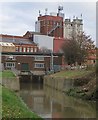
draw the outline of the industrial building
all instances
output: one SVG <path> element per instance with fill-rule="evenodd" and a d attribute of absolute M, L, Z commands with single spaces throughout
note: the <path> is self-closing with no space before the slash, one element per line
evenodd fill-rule
<path fill-rule="evenodd" d="M 72 19 L 65 19 L 64 24 L 64 38 L 66 39 L 70 39 L 74 36 L 76 39 L 78 34 L 79 36 L 83 31 L 83 22 L 82 18 L 80 19 L 77 17 L 73 19 L 73 21 L 70 20 Z"/>
<path fill-rule="evenodd" d="M 30 39 L 26 39 L 22 37 L 24 36 L 17 36 L 9 35 L 5 35 L 1 34 L 0 37 L 0 41 L 2 44 L 2 52 L 38 52 L 38 48 L 37 44 L 36 44 L 32 41 Z M 13 45 L 13 50 L 12 48 Z"/>
<path fill-rule="evenodd" d="M 64 9 L 62 8 L 64 7 L 60 6 L 58 8 L 58 13 L 53 14 L 55 13 L 50 13 L 48 16 L 47 11 L 47 10 L 46 8 L 45 12 L 46 10 L 45 15 L 43 15 L 39 12 L 41 11 L 39 11 L 38 21 L 35 22 L 35 32 L 37 32 L 41 33 L 45 35 L 56 37 L 63 37 L 63 23 L 64 13 L 60 12 Z"/>
<path fill-rule="evenodd" d="M 1 51 L 4 52 L 15 52 L 15 45 L 12 43 L 4 42 L 0 42 L 0 53 Z"/>
<path fill-rule="evenodd" d="M 52 70 L 55 68 L 56 71 L 58 68 L 58 67 L 62 66 L 63 62 L 63 54 L 59 53 L 52 53 L 54 54 L 48 53 L 39 53 L 41 52 L 33 53 L 28 53 L 12 52 L 14 53 L 10 52 L 4 52 L 2 53 L 1 62 L 4 69 L 8 69 L 17 70 L 21 72 L 22 71 L 29 71 L 35 75 L 45 74 L 45 72 Z"/>
<path fill-rule="evenodd" d="M 39 10 L 39 15 L 36 22 L 35 23 L 35 31 L 27 31 L 23 36 L 19 36 L 7 35 L 0 34 L 0 42 L 2 42 L 1 45 L 2 47 L 0 49 L 2 49 L 2 52 L 9 52 L 26 53 L 34 53 L 36 54 L 40 52 L 41 53 L 42 53 L 42 49 L 45 48 L 51 53 L 62 53 L 62 45 L 67 41 L 65 40 L 69 40 L 74 36 L 75 38 L 83 32 L 83 23 L 82 16 L 81 14 L 81 18 L 76 17 L 76 18 L 74 17 L 72 21 L 68 18 L 64 19 L 63 7 L 62 6 L 58 6 L 58 12 L 56 13 L 50 13 L 49 15 L 47 9 L 45 9 L 45 13 L 43 16 Z M 93 63 L 95 61 L 96 57 L 92 57 L 88 57 L 89 61 L 89 63 Z M 12 47 L 13 45 L 13 49 L 11 48 L 5 49 L 6 46 L 4 46 L 5 44 L 6 42 L 7 47 Z M 94 55 L 91 53 L 92 54 L 91 56 L 95 56 L 95 53 Z M 90 54 L 88 55 L 90 56 Z M 9 63 L 8 65 L 10 65 Z"/>
<path fill-rule="evenodd" d="M 38 45 L 39 51 L 44 48 L 45 48 L 55 53 L 58 53 L 62 51 L 61 49 L 64 42 L 66 42 L 66 40 L 62 37 L 53 37 L 41 34 L 37 32 L 35 32 L 27 31 L 25 35 L 23 35 L 23 37 L 29 39 Z"/>
<path fill-rule="evenodd" d="M 42 44 L 44 41 L 44 45 L 43 43 L 44 46 L 45 44 L 48 49 L 50 49 L 50 47 L 48 48 L 47 44 L 48 42 L 48 45 L 51 45 L 52 51 L 55 52 L 61 52 L 62 50 L 61 51 L 62 45 L 63 43 L 67 41 L 65 40 L 71 39 L 73 35 L 76 39 L 78 34 L 79 36 L 83 31 L 83 24 L 82 15 L 81 13 L 81 18 L 76 17 L 75 19 L 75 16 L 71 22 L 71 19 L 67 19 L 67 17 L 64 21 L 64 17 L 63 8 L 62 6 L 58 6 L 58 12 L 56 13 L 52 13 L 48 14 L 47 12 L 47 8 L 45 11 L 46 11 L 44 15 L 42 15 L 39 11 L 38 21 L 35 22 L 35 32 L 40 33 L 40 35 L 33 35 L 37 37 L 34 37 L 33 39 L 35 43 L 39 44 L 40 47 L 42 47 L 41 43 Z M 50 37 L 49 36 L 52 36 L 53 37 L 52 40 L 46 39 Z M 37 36 L 41 37 L 40 38 L 40 40 L 36 38 L 38 38 Z M 43 36 L 46 35 L 47 37 Z M 42 43 L 41 42 L 42 40 Z"/>

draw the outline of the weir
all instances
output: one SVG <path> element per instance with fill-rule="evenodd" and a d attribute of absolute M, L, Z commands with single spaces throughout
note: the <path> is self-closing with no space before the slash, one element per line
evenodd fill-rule
<path fill-rule="evenodd" d="M 42 83 L 43 85 L 43 81 L 44 77 L 43 75 L 35 75 L 31 74 L 27 75 L 23 74 L 25 75 L 19 75 L 19 78 L 20 82 L 29 82 L 38 83 Z"/>

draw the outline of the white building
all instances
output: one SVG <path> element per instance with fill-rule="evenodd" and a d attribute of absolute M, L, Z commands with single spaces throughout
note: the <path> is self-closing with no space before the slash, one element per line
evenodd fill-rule
<path fill-rule="evenodd" d="M 64 38 L 69 39 L 73 38 L 72 37 L 72 36 L 77 37 L 77 35 L 82 33 L 83 31 L 83 22 L 82 24 L 83 20 L 81 19 L 76 18 L 75 20 L 74 18 L 72 22 L 71 19 L 65 19 L 64 24 Z"/>
<path fill-rule="evenodd" d="M 39 48 L 41 49 L 42 48 L 46 48 L 53 51 L 53 41 L 54 37 L 52 37 L 45 35 L 40 35 L 34 34 L 33 42 L 34 41 L 37 45 L 38 43 Z"/>
<path fill-rule="evenodd" d="M 36 21 L 35 24 L 35 32 L 39 32 L 40 34 L 40 21 Z"/>

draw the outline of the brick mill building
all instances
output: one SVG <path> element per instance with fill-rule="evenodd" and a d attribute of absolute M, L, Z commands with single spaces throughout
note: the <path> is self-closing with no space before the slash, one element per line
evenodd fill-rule
<path fill-rule="evenodd" d="M 0 37 L 0 42 L 2 42 L 2 49 L 1 47 L 3 53 L 4 52 L 38 52 L 38 48 L 37 44 L 36 44 L 32 41 L 30 39 L 26 39 L 21 36 L 6 35 L 1 34 Z M 8 48 L 12 48 L 11 44 L 12 46 L 13 44 L 14 49 L 4 49 L 4 47 Z M 4 44 L 5 43 L 7 44 Z"/>
<path fill-rule="evenodd" d="M 38 21 L 35 23 L 36 27 L 36 31 L 37 31 L 45 35 L 47 35 L 57 37 L 63 37 L 63 17 L 57 16 L 47 15 L 43 15 L 45 16 L 40 16 L 38 17 Z"/>
<path fill-rule="evenodd" d="M 3 66 L 4 69 L 10 69 L 15 70 L 15 69 L 19 71 L 29 71 L 34 75 L 45 74 L 46 71 L 50 71 L 51 69 L 53 70 L 54 65 L 56 69 L 54 70 L 60 70 L 60 68 L 58 67 L 62 66 L 62 60 L 63 60 L 62 58 L 63 54 L 59 53 L 53 53 L 51 56 L 51 53 L 39 53 L 41 52 L 34 53 L 30 53 L 14 52 L 3 52 L 2 55 L 1 62 Z"/>

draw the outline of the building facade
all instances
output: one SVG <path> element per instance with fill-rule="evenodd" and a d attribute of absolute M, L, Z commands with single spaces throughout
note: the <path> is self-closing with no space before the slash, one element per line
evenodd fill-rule
<path fill-rule="evenodd" d="M 49 52 L 48 54 L 46 53 L 32 53 L 34 54 L 28 53 L 15 53 L 17 52 L 11 53 L 9 53 L 5 52 L 7 53 L 2 53 L 1 62 L 5 70 L 6 69 L 11 69 L 13 68 L 20 71 L 30 71 L 34 74 L 37 74 L 38 73 L 52 70 L 55 65 L 55 68 L 59 66 L 62 66 L 62 58 L 63 54 L 58 53 L 60 54 L 54 53 L 52 56 Z"/>
<path fill-rule="evenodd" d="M 39 52 L 37 51 L 39 50 L 37 45 L 33 44 L 32 45 L 30 44 L 24 44 L 18 45 L 20 44 L 15 44 L 15 51 L 18 52 L 33 52 L 31 53 L 35 52 Z"/>
<path fill-rule="evenodd" d="M 4 42 L 0 42 L 0 51 L 5 52 L 15 52 L 15 45 L 12 43 Z"/>
<path fill-rule="evenodd" d="M 97 52 L 98 52 L 96 49 L 92 49 L 88 50 L 88 56 L 86 62 L 87 65 L 95 65 L 96 64 L 96 60 L 98 60 Z"/>
<path fill-rule="evenodd" d="M 62 45 L 67 41 L 63 38 L 55 37 L 53 43 L 53 51 L 56 53 L 62 53 Z"/>
<path fill-rule="evenodd" d="M 9 49 L 2 49 L 2 52 L 38 52 L 39 49 L 38 48 L 37 44 L 35 44 L 32 40 L 21 37 L 23 36 L 19 36 L 5 35 L 0 35 L 0 41 L 2 41 L 2 45 L 8 45 L 6 46 L 7 48 L 9 44 Z M 13 45 L 13 50 L 12 48 Z"/>
<path fill-rule="evenodd" d="M 39 34 L 40 33 L 31 32 L 27 31 L 27 32 L 24 36 L 24 37 L 29 39 L 38 45 L 39 51 L 44 48 L 45 48 L 51 51 L 52 52 L 57 53 L 62 51 L 62 46 L 65 41 L 66 43 L 66 41 L 64 38 L 60 37 L 53 37 L 45 35 Z M 31 36 L 33 37 L 30 37 Z"/>
<path fill-rule="evenodd" d="M 38 32 L 42 33 L 42 34 L 56 37 L 63 37 L 63 17 L 59 16 L 45 15 L 44 16 L 40 16 L 38 17 L 38 21 L 35 22 L 35 31 Z"/>
<path fill-rule="evenodd" d="M 64 24 L 64 38 L 69 39 L 70 39 L 74 36 L 76 39 L 77 35 L 80 35 L 83 31 L 83 20 L 76 17 L 77 18 L 72 20 L 74 21 L 71 21 L 71 19 L 65 19 Z"/>

